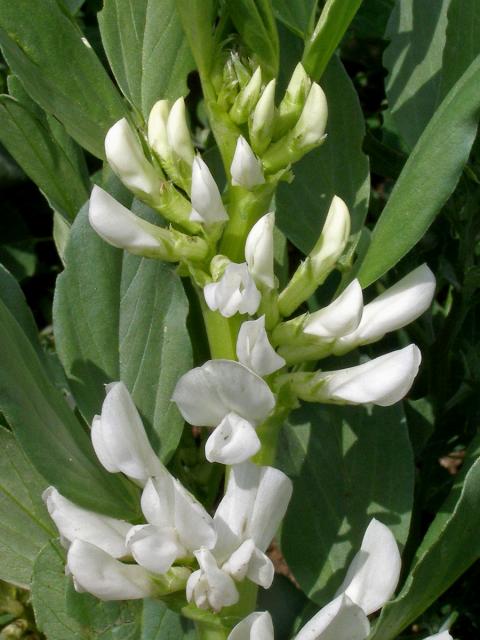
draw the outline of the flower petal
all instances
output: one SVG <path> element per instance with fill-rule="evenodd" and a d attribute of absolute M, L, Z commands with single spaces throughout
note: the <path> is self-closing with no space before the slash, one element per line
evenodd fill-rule
<path fill-rule="evenodd" d="M 170 568 L 176 559 L 187 555 L 186 551 L 180 543 L 176 532 L 174 528 L 160 528 L 150 525 L 138 525 L 131 528 L 127 538 L 127 544 L 133 556 L 137 563 L 152 572 L 162 574 L 166 573 Z"/>
<path fill-rule="evenodd" d="M 362 318 L 363 306 L 363 299 L 362 290 L 359 281 L 355 279 L 331 304 L 309 315 L 303 330 L 305 334 L 317 336 L 323 338 L 333 338 L 342 336 L 356 329 Z"/>
<path fill-rule="evenodd" d="M 260 376 L 266 376 L 276 371 L 285 365 L 285 360 L 275 352 L 269 341 L 265 328 L 265 316 L 262 316 L 256 320 L 246 321 L 242 323 L 238 336 L 236 348 L 237 356 L 240 363 L 244 365 L 256 373 Z"/>
<path fill-rule="evenodd" d="M 119 558 L 128 554 L 125 544 L 125 539 L 131 525 L 125 521 L 112 518 L 79 507 L 65 498 L 53 487 L 49 487 L 43 492 L 42 496 L 51 517 L 55 523 L 62 537 L 71 542 L 76 538 L 93 544 L 115 558 Z"/>
<path fill-rule="evenodd" d="M 228 574 L 219 569 L 215 560 L 211 552 L 203 548 L 194 553 L 201 569 L 192 574 L 187 582 L 186 595 L 189 602 L 194 601 L 197 606 L 202 609 L 211 608 L 216 612 L 220 611 L 223 607 L 232 605 L 238 602 L 239 595 L 234 582 Z"/>
<path fill-rule="evenodd" d="M 142 486 L 146 483 L 148 477 L 159 474 L 163 471 L 163 466 L 154 452 L 149 442 L 140 417 L 127 389 L 122 382 L 117 382 L 107 386 L 107 394 L 102 407 L 101 416 L 93 421 L 91 434 L 93 446 L 100 461 L 108 471 L 123 473 Z"/>
<path fill-rule="evenodd" d="M 125 564 L 113 558 L 109 554 L 90 543 L 78 540 L 74 540 L 68 551 L 67 562 L 67 569 L 72 574 L 76 590 L 89 592 L 98 598 L 105 601 L 139 599 L 152 596 L 154 592 L 153 584 L 146 570 L 136 565 Z"/>
<path fill-rule="evenodd" d="M 424 639 L 425 640 L 453 640 L 453 639 L 450 633 L 446 630 L 447 631 L 440 632 Z"/>
<path fill-rule="evenodd" d="M 218 359 L 208 361 L 200 367 L 196 367 L 185 374 L 179 379 L 172 397 L 186 421 L 193 425 L 204 426 L 218 426 L 227 414 L 233 412 L 255 425 L 263 422 L 275 406 L 275 399 L 267 384 L 258 376 L 241 364 L 234 361 Z"/>
<path fill-rule="evenodd" d="M 207 224 L 212 224 L 228 220 L 228 215 L 223 204 L 219 190 L 213 177 L 208 167 L 198 154 L 193 160 L 192 169 L 192 183 L 191 192 L 192 212 L 190 215 L 190 220 Z"/>
<path fill-rule="evenodd" d="M 401 559 L 397 544 L 393 535 L 389 529 L 376 519 L 372 519 L 365 533 L 360 550 L 353 559 L 348 569 L 346 577 L 337 594 L 345 593 L 352 601 L 362 608 L 366 615 L 369 615 L 382 607 L 392 596 L 398 583 L 401 566 Z"/>
<path fill-rule="evenodd" d="M 230 412 L 215 429 L 208 439 L 205 448 L 205 453 L 206 457 L 209 462 L 216 462 L 227 465 L 237 464 L 247 460 L 258 452 L 261 446 L 260 441 L 252 424 L 239 416 L 235 412 Z"/>
<path fill-rule="evenodd" d="M 248 270 L 246 263 L 229 263 L 225 269 L 223 274 L 218 282 L 210 283 L 204 287 L 204 294 L 205 300 L 210 309 L 217 310 L 225 317 L 230 317 L 237 313 L 247 313 L 252 316 L 257 310 L 261 301 L 261 295 L 259 291 L 256 287 L 253 279 Z"/>
<path fill-rule="evenodd" d="M 267 612 L 254 612 L 235 626 L 230 633 L 227 640 L 274 640 L 274 632 L 272 620 L 270 614 Z"/>
<path fill-rule="evenodd" d="M 240 136 L 237 141 L 236 147 L 230 169 L 232 182 L 232 186 L 240 186 L 246 189 L 251 189 L 258 185 L 265 183 L 261 162 L 255 155 L 249 144 L 244 137 Z"/>
<path fill-rule="evenodd" d="M 295 640 L 365 640 L 369 634 L 370 630 L 370 624 L 365 614 L 361 608 L 355 604 L 346 596 L 343 593 L 320 610 L 301 630 L 297 635 Z"/>
<path fill-rule="evenodd" d="M 273 235 L 275 224 L 275 215 L 272 211 L 263 216 L 254 224 L 247 237 L 245 247 L 245 257 L 249 271 L 258 285 L 262 285 L 270 290 L 276 288 L 276 281 L 274 273 L 274 248 Z"/>

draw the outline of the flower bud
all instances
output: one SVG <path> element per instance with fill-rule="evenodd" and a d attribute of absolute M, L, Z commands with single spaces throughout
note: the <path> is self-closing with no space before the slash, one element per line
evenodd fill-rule
<path fill-rule="evenodd" d="M 261 161 L 256 157 L 247 141 L 241 135 L 237 141 L 235 151 L 230 169 L 231 177 L 233 186 L 240 186 L 251 191 L 255 186 L 266 183 L 263 173 Z"/>
<path fill-rule="evenodd" d="M 421 360 L 419 348 L 412 344 L 404 348 L 384 355 L 357 366 L 340 370 L 327 372 L 286 374 L 285 379 L 289 381 L 292 390 L 299 398 L 309 402 L 317 402 L 337 404 L 351 404 L 355 405 L 372 403 L 381 406 L 390 406 L 404 397 L 411 387 L 418 371 Z"/>
<path fill-rule="evenodd" d="M 427 265 L 423 264 L 414 270 L 365 306 L 361 321 L 357 328 L 347 335 L 339 338 L 334 345 L 333 354 L 343 354 L 362 344 L 368 344 L 381 339 L 386 333 L 397 330 L 413 321 L 425 312 L 431 304 L 435 290 L 435 277 Z"/>
<path fill-rule="evenodd" d="M 251 119 L 249 123 L 249 131 L 251 144 L 254 150 L 258 154 L 262 154 L 269 145 L 272 138 L 275 114 L 275 94 L 276 80 L 271 80 L 263 91 L 257 103 Z"/>
<path fill-rule="evenodd" d="M 184 98 L 182 97 L 176 100 L 169 113 L 166 127 L 168 139 L 170 145 L 174 152 L 187 166 L 191 166 L 195 157 L 195 153 L 191 138 L 190 131 L 187 122 Z"/>
<path fill-rule="evenodd" d="M 127 120 L 123 118 L 113 125 L 107 133 L 105 140 L 105 151 L 108 162 L 114 171 L 126 187 L 141 198 L 145 198 L 150 202 L 158 202 L 161 182 L 155 169 L 146 158 L 140 143 Z"/>
<path fill-rule="evenodd" d="M 293 134 L 300 148 L 308 150 L 320 144 L 323 140 L 325 136 L 325 131 L 328 115 L 328 109 L 326 97 L 322 89 L 317 83 L 313 83 L 308 94 L 305 104 L 298 121 L 293 130 Z"/>
<path fill-rule="evenodd" d="M 239 362 L 247 367 L 262 377 L 266 376 L 276 371 L 285 365 L 285 360 L 277 354 L 269 342 L 267 334 L 265 330 L 265 317 L 262 316 L 256 320 L 248 321 L 242 323 L 238 336 L 236 348 L 237 355 Z"/>
<path fill-rule="evenodd" d="M 261 91 L 262 79 L 261 68 L 258 66 L 252 77 L 242 90 L 239 93 L 236 98 L 230 111 L 230 116 L 235 123 L 239 125 L 246 123 L 257 102 Z"/>
<path fill-rule="evenodd" d="M 150 112 L 148 120 L 148 141 L 150 146 L 162 160 L 171 160 L 171 149 L 167 133 L 167 122 L 170 109 L 170 105 L 168 100 L 158 100 L 155 104 Z"/>
<path fill-rule="evenodd" d="M 277 138 L 285 134 L 297 121 L 301 113 L 312 84 L 302 64 L 298 63 L 287 87 L 285 95 L 279 106 L 275 128 L 275 136 Z"/>
<path fill-rule="evenodd" d="M 290 282 L 279 297 L 279 308 L 282 315 L 287 317 L 303 302 L 313 294 L 318 286 L 322 284 L 333 269 L 345 248 L 350 234 L 350 217 L 348 209 L 344 201 L 335 195 L 331 203 L 323 229 L 319 238 L 307 258 L 300 266 L 294 274 Z"/>
<path fill-rule="evenodd" d="M 309 315 L 304 324 L 303 330 L 305 334 L 316 336 L 320 338 L 335 338 L 343 336 L 355 330 L 361 321 L 363 309 L 363 299 L 362 290 L 359 281 L 355 279 L 331 304 Z"/>
<path fill-rule="evenodd" d="M 228 220 L 228 215 L 223 204 L 219 190 L 213 177 L 208 167 L 199 154 L 193 160 L 191 184 L 191 192 L 192 210 L 190 214 L 190 220 L 208 225 L 223 222 Z"/>
<path fill-rule="evenodd" d="M 248 616 L 234 627 L 226 640 L 274 640 L 274 630 L 272 620 L 270 614 L 267 612 L 254 612 Z"/>
<path fill-rule="evenodd" d="M 90 199 L 89 212 L 89 220 L 92 227 L 106 242 L 118 248 L 124 249 L 134 254 L 166 261 L 175 262 L 182 260 L 201 260 L 205 258 L 208 252 L 208 245 L 204 240 L 198 237 L 187 236 L 173 229 L 169 230 L 157 226 L 147 222 L 135 215 L 98 186 L 94 186 Z"/>
<path fill-rule="evenodd" d="M 275 214 L 271 211 L 260 218 L 251 229 L 246 240 L 245 249 L 245 257 L 249 271 L 256 283 L 261 288 L 265 288 L 271 290 L 276 287 L 276 279 L 274 273 L 274 249 L 273 234 L 275 223 Z"/>

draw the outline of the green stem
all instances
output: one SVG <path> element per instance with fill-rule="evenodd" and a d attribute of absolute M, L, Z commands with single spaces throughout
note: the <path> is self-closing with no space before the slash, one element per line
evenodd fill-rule
<path fill-rule="evenodd" d="M 237 313 L 232 318 L 225 318 L 217 311 L 213 311 L 206 305 L 202 290 L 196 288 L 204 321 L 212 359 L 223 359 L 236 360 L 236 344 L 238 333 L 242 319 Z"/>
<path fill-rule="evenodd" d="M 198 640 L 226 640 L 228 636 L 228 630 L 202 622 L 196 622 L 195 627 Z"/>

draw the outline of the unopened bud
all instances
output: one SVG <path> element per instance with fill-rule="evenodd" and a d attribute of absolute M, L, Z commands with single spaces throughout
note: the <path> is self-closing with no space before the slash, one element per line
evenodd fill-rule
<path fill-rule="evenodd" d="M 208 167 L 199 155 L 193 160 L 192 173 L 192 183 L 191 192 L 192 210 L 190 216 L 191 221 L 198 222 L 208 225 L 228 221 L 228 215 L 224 207 L 219 190 L 213 177 Z"/>
<path fill-rule="evenodd" d="M 127 188 L 140 197 L 150 202 L 158 200 L 160 185 L 160 177 L 145 156 L 141 144 L 125 117 L 113 125 L 108 132 L 105 139 L 105 152 L 108 161 L 113 170 Z"/>
<path fill-rule="evenodd" d="M 171 150 L 167 134 L 167 123 L 170 107 L 168 100 L 158 100 L 155 104 L 150 112 L 148 120 L 148 141 L 150 146 L 159 157 L 162 160 L 171 158 Z"/>
<path fill-rule="evenodd" d="M 89 221 L 94 230 L 107 242 L 113 246 L 126 250 L 133 254 L 173 262 L 184 260 L 198 261 L 204 259 L 208 252 L 208 244 L 200 238 L 186 235 L 172 229 L 168 230 L 149 223 L 135 215 L 106 192 L 98 186 L 94 186 L 90 199 L 89 212 Z"/>
<path fill-rule="evenodd" d="M 258 67 L 250 80 L 240 92 L 237 96 L 230 111 L 230 116 L 235 123 L 240 125 L 247 121 L 257 102 L 260 94 L 262 81 L 261 67 Z"/>
<path fill-rule="evenodd" d="M 248 142 L 241 135 L 237 141 L 236 147 L 230 170 L 233 186 L 240 186 L 246 189 L 253 189 L 254 187 L 265 183 L 265 179 L 263 174 L 261 161 L 256 157 Z"/>
<path fill-rule="evenodd" d="M 273 234 L 275 223 L 275 214 L 271 212 L 266 214 L 255 223 L 248 235 L 245 246 L 245 258 L 250 272 L 257 286 L 271 290 L 275 288 L 276 282 L 274 271 L 274 257 Z"/>
<path fill-rule="evenodd" d="M 281 102 L 278 109 L 277 119 L 275 125 L 275 137 L 278 138 L 285 134 L 291 128 L 292 128 L 300 116 L 312 84 L 302 64 L 298 63 L 296 67 L 286 90 L 284 97 Z"/>
<path fill-rule="evenodd" d="M 348 209 L 344 201 L 337 196 L 333 197 L 326 220 L 320 236 L 306 260 L 302 263 L 293 276 L 291 280 L 279 297 L 279 305 L 280 313 L 287 318 L 298 306 L 312 295 L 318 286 L 322 284 L 333 269 L 344 250 L 350 233 L 350 217 Z"/>
<path fill-rule="evenodd" d="M 254 150 L 257 154 L 261 154 L 266 150 L 272 138 L 273 132 L 275 113 L 275 94 L 276 80 L 271 80 L 265 88 L 260 97 L 254 110 L 252 118 L 249 124 L 249 130 L 251 143 Z"/>
<path fill-rule="evenodd" d="M 195 155 L 195 151 L 191 139 L 190 131 L 187 123 L 185 105 L 183 97 L 176 100 L 172 107 L 168 116 L 167 125 L 167 132 L 168 140 L 175 154 L 188 166 L 192 165 Z"/>

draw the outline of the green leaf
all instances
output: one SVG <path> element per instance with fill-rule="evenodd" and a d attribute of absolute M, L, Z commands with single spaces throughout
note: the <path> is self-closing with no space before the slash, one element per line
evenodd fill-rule
<path fill-rule="evenodd" d="M 214 56 L 214 48 L 213 25 L 216 14 L 216 5 L 214 0 L 176 0 L 176 6 L 181 20 L 182 26 L 186 36 L 197 67 L 200 73 L 203 83 L 209 84 L 209 78 Z"/>
<path fill-rule="evenodd" d="M 30 339 L 4 303 L 0 301 L 0 349 L 2 353 L 2 366 L 0 370 L 0 409 L 11 426 L 22 448 L 39 473 L 64 495 L 81 506 L 117 517 L 134 518 L 138 512 L 137 492 L 130 483 L 105 471 L 96 460 L 89 438 L 82 425 L 69 408 L 61 393 L 51 382 L 51 375 L 41 360 Z"/>
<path fill-rule="evenodd" d="M 175 450 L 181 435 L 184 422 L 171 398 L 177 379 L 192 366 L 191 346 L 186 326 L 188 304 L 180 280 L 171 267 L 158 261 L 139 258 L 112 247 L 102 240 L 89 226 L 86 207 L 79 214 L 72 228 L 70 241 L 65 255 L 66 269 L 57 281 L 54 305 L 54 329 L 58 351 L 69 378 L 72 390 L 82 412 L 88 421 L 100 410 L 105 394 L 104 385 L 114 380 L 123 380 L 131 392 L 136 405 L 144 418 L 155 449 L 165 461 Z"/>
<path fill-rule="evenodd" d="M 46 484 L 31 465 L 9 431 L 0 427 L 0 579 L 4 580 L 25 588 L 29 587 L 34 560 L 42 548 L 55 533 L 41 496 Z"/>
<path fill-rule="evenodd" d="M 362 0 L 327 0 L 324 6 L 319 19 L 311 36 L 306 40 L 304 53 L 302 61 L 304 68 L 311 77 L 318 81 L 322 76 L 329 62 L 340 43 L 344 34 L 354 17 L 361 4 Z"/>
<path fill-rule="evenodd" d="M 38 628 L 51 640 L 178 640 L 189 637 L 190 624 L 180 619 L 178 615 L 168 610 L 162 602 L 150 600 L 123 602 L 102 602 L 86 593 L 80 594 L 75 592 L 70 578 L 64 575 L 64 552 L 55 542 L 45 546 L 38 556 L 34 567 L 32 589 L 32 601 Z"/>
<path fill-rule="evenodd" d="M 449 496 L 438 512 L 417 552 L 414 564 L 402 590 L 396 599 L 385 606 L 378 622 L 371 636 L 371 640 L 392 640 L 424 611 L 480 557 L 480 538 L 478 534 L 480 526 L 480 513 L 478 506 L 480 499 L 480 438 L 477 436 L 469 451 L 462 470 L 458 476 Z"/>
<path fill-rule="evenodd" d="M 106 132 L 113 123 L 125 115 L 125 109 L 119 94 L 87 41 L 71 16 L 56 0 L 17 0 L 13 3 L 7 2 L 0 3 L 0 45 L 8 64 L 14 73 L 19 76 L 27 91 L 40 106 L 60 120 L 72 137 L 84 147 L 99 157 L 104 157 L 103 143 Z"/>
<path fill-rule="evenodd" d="M 368 209 L 369 193 L 369 162 L 362 150 L 362 143 L 365 132 L 364 120 L 356 92 L 342 64 L 337 57 L 333 57 L 322 79 L 322 86 L 326 94 L 329 105 L 336 105 L 330 109 L 326 142 L 319 148 L 310 153 L 293 167 L 295 178 L 291 185 L 281 183 L 277 193 L 277 222 L 280 228 L 297 247 L 307 254 L 317 240 L 322 228 L 333 196 L 337 195 L 344 199 L 349 208 L 352 220 L 352 234 L 358 236 Z"/>
<path fill-rule="evenodd" d="M 48 127 L 23 105 L 12 97 L 3 94 L 0 98 L 0 139 L 25 172 L 37 185 L 47 198 L 51 206 L 62 214 L 66 219 L 73 220 L 78 210 L 88 197 L 86 185 L 78 171 L 78 167 L 73 163 L 56 141 Z"/>
<path fill-rule="evenodd" d="M 234 24 L 240 35 L 243 42 L 256 57 L 260 65 L 268 77 L 274 78 L 278 75 L 279 63 L 279 43 L 278 34 L 273 13 L 271 0 L 225 0 L 228 11 Z"/>
<path fill-rule="evenodd" d="M 387 26 L 385 37 L 391 41 L 385 52 L 383 59 L 384 65 L 389 72 L 386 82 L 386 90 L 390 111 L 401 134 L 409 148 L 413 148 L 435 111 L 441 100 L 440 91 L 442 80 L 442 54 L 445 43 L 445 34 L 447 22 L 447 10 L 450 0 L 439 0 L 433 3 L 420 0 L 397 0 Z"/>
<path fill-rule="evenodd" d="M 103 44 L 112 69 L 123 93 L 138 110 L 147 118 L 154 103 L 160 98 L 175 99 L 188 93 L 186 81 L 187 75 L 195 66 L 180 22 L 175 0 L 106 0 L 102 12 L 98 15 Z"/>
<path fill-rule="evenodd" d="M 480 56 L 470 66 L 444 100 L 423 133 L 411 154 L 374 229 L 370 246 L 360 266 L 358 277 L 363 287 L 368 286 L 392 267 L 420 240 L 455 188 L 476 136 L 480 103 Z"/>
<path fill-rule="evenodd" d="M 294 491 L 281 532 L 282 551 L 293 574 L 308 597 L 321 605 L 330 600 L 344 578 L 346 568 L 353 554 L 357 551 L 368 523 L 373 516 L 388 525 L 401 545 L 405 543 L 408 534 L 413 495 L 414 465 L 405 419 L 400 405 L 384 408 L 375 407 L 370 410 L 360 407 L 305 405 L 291 415 L 282 434 L 279 450 L 279 466 L 293 479 Z"/>
<path fill-rule="evenodd" d="M 318 0 L 272 0 L 273 8 L 276 17 L 297 35 L 302 38 L 306 35 L 312 25 L 311 24 L 314 18 Z"/>
<path fill-rule="evenodd" d="M 480 39 L 478 35 L 480 31 L 480 5 L 477 0 L 450 0 L 447 16 L 448 20 L 445 46 L 443 52 L 443 60 L 441 90 L 442 98 L 447 94 L 473 61 L 480 53 Z"/>

